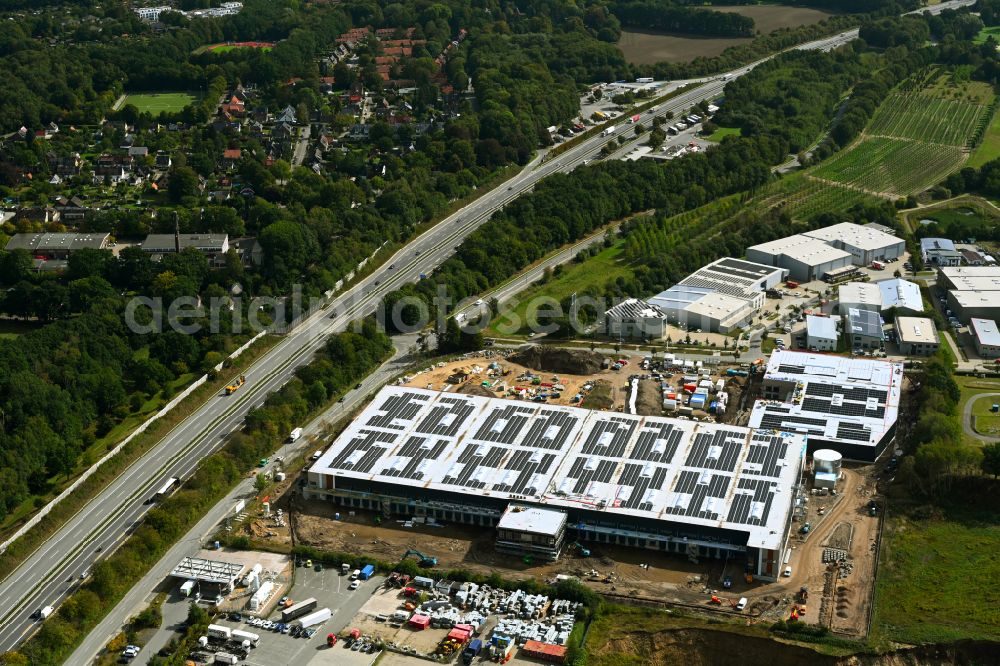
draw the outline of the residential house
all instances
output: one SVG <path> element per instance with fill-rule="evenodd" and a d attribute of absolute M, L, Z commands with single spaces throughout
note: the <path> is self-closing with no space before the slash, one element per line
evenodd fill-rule
<path fill-rule="evenodd" d="M 71 153 L 67 155 L 59 155 L 50 151 L 47 155 L 50 170 L 62 177 L 79 175 L 81 171 L 83 162 L 81 156 L 78 152 Z"/>
<path fill-rule="evenodd" d="M 288 123 L 282 122 L 273 127 L 271 134 L 273 140 L 283 141 L 290 140 L 293 138 L 293 128 Z"/>
<path fill-rule="evenodd" d="M 279 115 L 276 119 L 276 123 L 286 123 L 292 125 L 296 124 L 296 118 L 295 109 L 289 104 Z"/>
<path fill-rule="evenodd" d="M 75 196 L 71 198 L 59 197 L 56 202 L 55 209 L 61 216 L 62 220 L 69 224 L 85 219 L 90 210 L 86 205 L 83 200 Z"/>
<path fill-rule="evenodd" d="M 158 151 L 155 158 L 155 165 L 157 169 L 169 169 L 172 165 L 172 160 L 169 154 L 165 151 Z"/>
<path fill-rule="evenodd" d="M 232 242 L 231 247 L 238 255 L 243 265 L 248 267 L 261 265 L 263 258 L 263 248 L 256 238 L 245 238 L 237 239 Z"/>
<path fill-rule="evenodd" d="M 224 168 L 229 169 L 233 169 L 241 159 L 241 149 L 237 148 L 232 149 L 223 150 L 222 161 Z"/>
<path fill-rule="evenodd" d="M 16 220 L 43 225 L 58 223 L 61 219 L 61 214 L 55 208 L 49 207 L 34 207 L 30 208 L 23 208 L 17 211 Z"/>
<path fill-rule="evenodd" d="M 144 158 L 148 156 L 149 152 L 148 147 L 142 146 L 132 146 L 128 148 L 128 155 L 133 158 Z"/>

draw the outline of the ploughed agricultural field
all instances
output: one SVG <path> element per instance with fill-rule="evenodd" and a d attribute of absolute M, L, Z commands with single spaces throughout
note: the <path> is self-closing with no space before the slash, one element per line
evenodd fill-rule
<path fill-rule="evenodd" d="M 187 106 L 195 102 L 200 98 L 200 94 L 189 92 L 164 92 L 160 93 L 144 93 L 128 94 L 122 105 L 129 104 L 134 105 L 140 113 L 147 112 L 155 116 L 162 112 L 173 113 L 181 111 Z"/>
<path fill-rule="evenodd" d="M 638 64 L 651 64 L 664 61 L 673 62 L 685 62 L 700 56 L 711 57 L 720 54 L 727 48 L 750 42 L 752 38 L 718 38 L 671 34 L 633 29 L 623 30 L 618 45 L 628 61 Z M 738 13 L 752 18 L 759 33 L 767 34 L 779 28 L 800 26 L 815 23 L 831 15 L 832 13 L 811 8 L 768 5 L 752 5 L 748 6 L 720 6 L 706 7 L 717 11 Z"/>

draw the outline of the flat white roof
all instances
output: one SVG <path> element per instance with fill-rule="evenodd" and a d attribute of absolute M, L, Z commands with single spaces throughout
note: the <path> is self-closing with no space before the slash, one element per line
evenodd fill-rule
<path fill-rule="evenodd" d="M 804 437 L 788 432 L 757 432 L 748 428 L 659 417 L 649 417 L 394 386 L 385 387 L 309 469 L 310 481 L 321 487 L 337 486 L 338 479 L 397 485 L 404 498 L 412 487 L 464 496 L 480 496 L 556 509 L 600 511 L 631 517 L 713 527 L 746 533 L 749 547 L 781 548 L 805 447 Z M 445 426 L 442 419 L 450 413 L 456 417 Z"/>
<path fill-rule="evenodd" d="M 970 319 L 970 326 L 975 336 L 981 345 L 994 346 L 1000 346 L 1000 332 L 998 329 L 996 321 L 992 320 L 977 318 Z"/>
<path fill-rule="evenodd" d="M 866 251 L 870 251 L 893 247 L 905 241 L 901 239 L 873 228 L 852 223 L 846 222 L 819 229 L 805 232 L 803 235 L 823 240 L 827 242 L 839 242 L 847 246 Z"/>
<path fill-rule="evenodd" d="M 684 311 L 722 320 L 749 307 L 749 301 L 744 299 L 717 292 L 713 292 L 704 296 L 686 307 Z"/>
<path fill-rule="evenodd" d="M 555 535 L 564 527 L 567 517 L 565 512 L 515 504 L 511 504 L 504 513 L 497 525 L 497 529 L 507 529 L 538 534 Z"/>
<path fill-rule="evenodd" d="M 807 315 L 806 319 L 807 329 L 807 334 L 809 337 L 826 339 L 836 341 L 838 337 L 836 320 L 830 317 L 824 317 L 813 315 Z"/>
<path fill-rule="evenodd" d="M 749 427 L 795 432 L 825 440 L 853 445 L 877 445 L 897 420 L 903 376 L 903 363 L 858 357 L 854 358 L 792 351 L 776 351 L 771 354 L 764 379 L 785 382 L 794 386 L 792 403 L 759 400 L 755 403 L 749 422 Z"/>
<path fill-rule="evenodd" d="M 795 235 L 753 246 L 747 249 L 778 256 L 782 255 L 799 262 L 813 267 L 845 258 L 854 258 L 851 254 L 843 250 L 838 249 L 820 239 L 800 234 Z"/>
<path fill-rule="evenodd" d="M 882 303 L 881 291 L 878 285 L 866 282 L 850 282 L 839 286 L 839 299 L 841 303 L 851 304 L 874 305 L 880 308 Z"/>
<path fill-rule="evenodd" d="M 950 290 L 949 292 L 957 303 L 964 308 L 996 308 L 1000 309 L 1000 288 L 993 290 Z"/>
<path fill-rule="evenodd" d="M 924 308 L 919 286 L 912 282 L 898 278 L 894 278 L 876 283 L 880 291 L 881 297 L 881 306 L 883 310 L 895 307 L 921 312 Z"/>
<path fill-rule="evenodd" d="M 939 340 L 934 322 L 930 318 L 912 317 L 897 317 L 896 322 L 896 330 L 900 343 L 933 344 L 939 344 Z"/>

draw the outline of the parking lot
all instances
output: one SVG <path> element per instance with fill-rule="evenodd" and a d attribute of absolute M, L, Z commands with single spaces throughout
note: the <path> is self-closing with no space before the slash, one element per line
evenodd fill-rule
<path fill-rule="evenodd" d="M 240 622 L 219 618 L 217 624 L 258 634 L 261 638 L 258 647 L 251 650 L 248 658 L 243 663 L 249 666 L 273 666 L 277 664 L 292 666 L 305 666 L 309 664 L 349 664 L 355 666 L 366 666 L 374 661 L 377 655 L 357 653 L 341 649 L 339 645 L 331 649 L 326 646 L 326 634 L 340 632 L 350 621 L 375 590 L 380 589 L 384 579 L 378 576 L 366 581 L 361 581 L 357 590 L 348 590 L 349 577 L 332 568 L 315 569 L 301 566 L 295 568 L 294 579 L 289 595 L 294 600 L 299 601 L 312 597 L 317 600 L 317 609 L 331 608 L 332 618 L 315 627 L 315 635 L 310 638 L 294 638 L 276 631 L 259 628 L 247 624 L 247 616 Z M 266 619 L 280 621 L 280 611 L 273 611 Z"/>

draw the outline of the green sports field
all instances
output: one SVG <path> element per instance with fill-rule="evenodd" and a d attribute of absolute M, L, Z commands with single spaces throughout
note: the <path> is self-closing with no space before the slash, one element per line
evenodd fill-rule
<path fill-rule="evenodd" d="M 195 102 L 200 98 L 200 94 L 189 92 L 165 92 L 161 93 L 154 93 L 128 94 L 123 104 L 132 104 L 142 113 L 149 113 L 154 116 L 162 112 L 173 113 L 181 111 L 187 106 Z"/>

